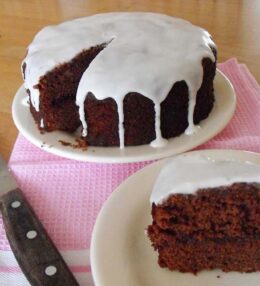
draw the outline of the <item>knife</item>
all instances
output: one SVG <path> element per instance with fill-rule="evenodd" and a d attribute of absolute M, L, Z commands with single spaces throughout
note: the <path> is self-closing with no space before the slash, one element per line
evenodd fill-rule
<path fill-rule="evenodd" d="M 13 252 L 21 269 L 32 286 L 70 286 L 79 285 L 52 241 L 31 207 L 22 192 L 18 187 L 9 170 L 1 156 L 0 157 L 0 206 L 7 237 Z"/>

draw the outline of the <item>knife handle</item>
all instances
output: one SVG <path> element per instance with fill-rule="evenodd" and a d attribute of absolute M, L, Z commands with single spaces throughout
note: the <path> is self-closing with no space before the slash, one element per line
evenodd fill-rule
<path fill-rule="evenodd" d="M 20 266 L 26 277 L 32 286 L 74 286 L 79 285 L 72 274 L 62 257 L 53 243 L 31 207 L 24 196 L 21 190 L 17 188 L 5 194 L 1 198 L 1 207 L 3 220 L 8 240 L 15 256 Z"/>

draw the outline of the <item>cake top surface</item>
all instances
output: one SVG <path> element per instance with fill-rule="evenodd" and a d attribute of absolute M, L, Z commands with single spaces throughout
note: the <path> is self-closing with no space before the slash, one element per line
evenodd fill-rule
<path fill-rule="evenodd" d="M 209 58 L 215 63 L 215 58 L 211 48 L 216 48 L 208 32 L 184 20 L 161 14 L 140 12 L 134 13 L 105 13 L 68 21 L 55 26 L 47 26 L 39 32 L 29 46 L 27 55 L 24 60 L 26 66 L 24 79 L 26 88 L 30 90 L 31 102 L 35 109 L 39 112 L 39 90 L 35 87 L 39 82 L 40 78 L 57 66 L 71 60 L 82 51 L 103 44 L 107 45 L 93 60 L 83 74 L 78 87 L 76 101 L 79 108 L 80 117 L 83 127 L 83 135 L 87 136 L 87 125 L 84 112 L 84 102 L 88 93 L 92 92 L 96 98 L 101 100 L 110 97 L 116 101 L 118 108 L 120 145 L 124 145 L 123 126 L 123 110 L 122 106 L 125 95 L 131 92 L 137 92 L 151 99 L 155 103 L 156 118 L 160 118 L 160 103 L 165 99 L 175 82 L 185 80 L 189 90 L 189 106 L 188 114 L 189 132 L 193 133 L 193 114 L 197 92 L 201 85 L 203 77 L 203 70 L 201 62 L 203 58 Z M 160 131 L 160 125 L 158 122 L 156 129 L 156 136 L 155 145 L 162 143 Z"/>
<path fill-rule="evenodd" d="M 154 185 L 150 200 L 151 203 L 159 204 L 165 201 L 171 194 L 194 194 L 197 190 L 205 188 L 212 188 L 222 186 L 227 186 L 236 183 L 242 182 L 249 183 L 253 182 L 260 183 L 260 165 L 254 164 L 250 162 L 246 162 L 215 160 L 202 154 L 196 154 L 188 155 L 184 154 L 167 160 L 163 166 L 158 176 Z"/>

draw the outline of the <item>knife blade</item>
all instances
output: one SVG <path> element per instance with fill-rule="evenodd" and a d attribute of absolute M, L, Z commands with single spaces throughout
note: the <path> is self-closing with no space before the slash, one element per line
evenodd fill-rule
<path fill-rule="evenodd" d="M 32 286 L 74 286 L 79 285 L 60 254 L 41 223 L 12 176 L 10 171 L 0 155 L 0 207 L 8 241 L 19 265 L 26 277 Z"/>

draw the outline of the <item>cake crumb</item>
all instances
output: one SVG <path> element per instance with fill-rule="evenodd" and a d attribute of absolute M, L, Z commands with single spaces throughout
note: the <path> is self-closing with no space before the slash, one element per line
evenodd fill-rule
<path fill-rule="evenodd" d="M 81 150 L 86 151 L 88 146 L 87 142 L 83 139 L 82 138 L 79 138 L 75 139 L 76 143 L 72 144 L 74 143 L 67 142 L 63 140 L 59 140 L 60 143 L 64 146 L 69 146 L 75 149 L 83 149 Z"/>
<path fill-rule="evenodd" d="M 217 275 L 217 278 L 221 278 L 221 276 L 219 275 Z"/>
<path fill-rule="evenodd" d="M 73 144 L 62 140 L 61 140 L 58 141 L 64 146 L 70 146 Z"/>
<path fill-rule="evenodd" d="M 41 148 L 45 147 L 45 144 L 47 143 L 43 142 L 42 141 Z"/>

